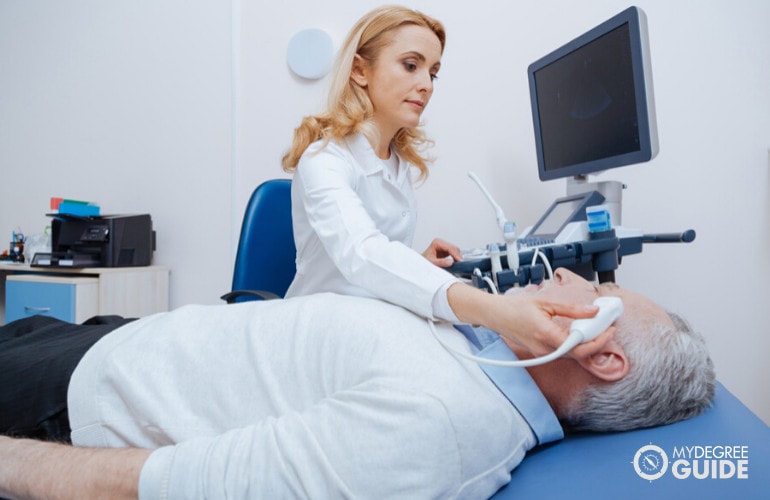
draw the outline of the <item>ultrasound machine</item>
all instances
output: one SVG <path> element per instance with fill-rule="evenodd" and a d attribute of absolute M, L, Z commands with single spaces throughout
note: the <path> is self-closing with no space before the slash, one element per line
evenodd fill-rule
<path fill-rule="evenodd" d="M 528 68 L 529 83 L 539 174 L 541 181 L 567 178 L 567 195 L 555 200 L 535 224 L 516 234 L 516 224 L 508 219 L 474 172 L 468 173 L 494 208 L 504 241 L 488 244 L 485 248 L 463 251 L 463 261 L 454 264 L 450 269 L 454 274 L 471 280 L 476 287 L 503 293 L 510 287 L 537 284 L 552 274 L 552 268 L 565 267 L 589 280 L 615 282 L 615 272 L 624 256 L 640 253 L 645 243 L 692 242 L 696 232 L 690 229 L 674 234 L 645 234 L 640 230 L 622 226 L 621 213 L 623 183 L 616 181 L 589 182 L 589 176 L 606 170 L 652 160 L 659 150 L 645 15 L 640 9 L 632 7 L 533 63 Z"/>
<path fill-rule="evenodd" d="M 621 226 L 622 183 L 614 181 L 590 182 L 587 175 L 621 166 L 650 161 L 658 151 L 645 15 L 641 10 L 633 6 L 530 65 L 528 69 L 540 180 L 567 178 L 567 195 L 554 201 L 536 223 L 517 234 L 516 225 L 508 219 L 474 174 L 470 174 L 494 208 L 504 241 L 466 254 L 464 261 L 453 264 L 455 274 L 471 278 L 477 287 L 503 292 L 512 286 L 541 282 L 552 267 L 566 267 L 588 278 L 603 282 L 614 281 L 614 273 L 623 257 L 641 252 L 643 244 L 662 242 L 691 242 L 696 236 L 691 229 L 678 234 L 645 234 L 640 230 Z M 511 481 L 494 496 L 493 500 L 516 498 L 624 497 L 634 498 L 766 498 L 770 485 L 770 429 L 719 382 L 712 408 L 697 417 L 665 426 L 624 432 L 571 434 L 559 444 L 537 447 L 512 473 Z M 727 443 L 744 445 L 752 450 L 745 477 L 718 470 L 713 459 L 710 477 L 695 474 L 687 478 L 676 469 L 684 460 L 668 462 L 666 455 L 684 444 Z"/>

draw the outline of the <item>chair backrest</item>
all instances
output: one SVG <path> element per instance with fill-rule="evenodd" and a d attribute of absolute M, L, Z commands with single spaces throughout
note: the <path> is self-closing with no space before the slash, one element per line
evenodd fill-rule
<path fill-rule="evenodd" d="M 234 267 L 232 290 L 255 290 L 272 292 L 280 297 L 284 296 L 296 272 L 295 260 L 296 252 L 293 235 L 290 190 L 292 182 L 288 179 L 273 179 L 260 184 L 254 191 L 249 201 L 244 215 Z M 238 298 L 238 300 L 253 300 L 253 298 Z"/>

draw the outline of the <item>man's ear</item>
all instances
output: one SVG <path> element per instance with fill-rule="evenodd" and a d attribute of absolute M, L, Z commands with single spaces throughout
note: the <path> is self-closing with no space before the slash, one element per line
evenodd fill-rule
<path fill-rule="evenodd" d="M 360 55 L 356 54 L 353 61 L 350 78 L 357 84 L 364 89 L 368 85 L 368 81 L 366 67 L 366 63 Z"/>
<path fill-rule="evenodd" d="M 616 342 L 611 340 L 598 352 L 586 358 L 577 360 L 584 369 L 596 377 L 606 382 L 615 382 L 625 377 L 628 373 L 630 369 L 630 364 L 627 356 L 623 348 Z"/>

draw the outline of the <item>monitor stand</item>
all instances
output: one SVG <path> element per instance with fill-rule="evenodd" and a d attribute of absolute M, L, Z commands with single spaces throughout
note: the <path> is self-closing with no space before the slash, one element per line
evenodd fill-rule
<path fill-rule="evenodd" d="M 612 226 L 622 226 L 622 192 L 626 185 L 618 181 L 610 181 L 588 182 L 587 176 L 576 176 L 571 178 L 567 178 L 567 196 L 584 193 L 588 191 L 597 191 L 604 196 L 605 200 L 604 204 L 607 205 L 610 215 Z"/>

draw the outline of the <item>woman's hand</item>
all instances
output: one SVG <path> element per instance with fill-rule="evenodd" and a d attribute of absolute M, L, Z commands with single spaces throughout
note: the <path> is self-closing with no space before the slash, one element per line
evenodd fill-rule
<path fill-rule="evenodd" d="M 591 318 L 598 312 L 598 307 L 591 305 L 550 301 L 544 297 L 520 295 L 507 297 L 512 301 L 505 307 L 505 311 L 510 313 L 497 318 L 503 320 L 495 330 L 510 347 L 514 343 L 525 348 L 536 357 L 549 354 L 557 349 L 567 338 L 569 325 L 572 319 Z M 570 351 L 569 356 L 578 359 L 587 357 L 597 352 L 611 339 L 615 332 L 615 326 L 611 327 L 591 341 L 580 344 Z M 555 320 L 555 316 L 562 320 Z"/>
<path fill-rule="evenodd" d="M 561 317 L 570 319 L 589 318 L 595 316 L 598 310 L 597 306 L 591 305 L 550 301 L 542 297 L 529 295 L 493 295 L 465 284 L 458 283 L 448 288 L 448 297 L 450 306 L 461 321 L 484 326 L 500 334 L 509 346 L 515 344 L 524 348 L 536 357 L 549 354 L 558 348 L 564 341 L 568 334 L 567 326 L 570 321 L 556 322 L 553 317 Z M 586 357 L 596 352 L 611 338 L 615 331 L 614 326 L 610 328 L 593 340 L 575 347 L 570 354 L 574 358 Z"/>
<path fill-rule="evenodd" d="M 458 262 L 462 260 L 462 253 L 460 248 L 442 239 L 436 238 L 431 243 L 429 247 L 422 254 L 425 258 L 435 265 L 443 268 L 451 266 L 454 262 Z"/>

